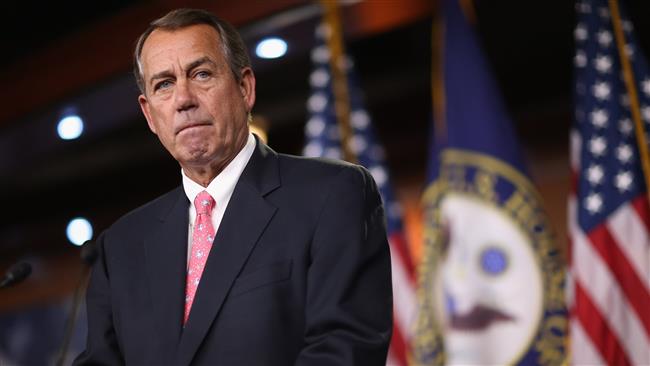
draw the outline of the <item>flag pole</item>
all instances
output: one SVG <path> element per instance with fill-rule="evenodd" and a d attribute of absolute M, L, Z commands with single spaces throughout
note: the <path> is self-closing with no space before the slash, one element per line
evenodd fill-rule
<path fill-rule="evenodd" d="M 643 172 L 646 184 L 650 184 L 650 157 L 647 144 L 645 130 L 641 118 L 637 89 L 635 83 L 634 73 L 627 55 L 625 46 L 626 46 L 618 4 L 618 0 L 609 0 L 610 12 L 618 51 L 623 71 L 624 80 L 629 97 L 630 108 L 635 127 L 635 133 Z M 647 197 L 650 202 L 650 188 L 647 192 Z"/>
<path fill-rule="evenodd" d="M 340 136 L 341 146 L 344 160 L 353 163 L 357 163 L 357 158 L 350 148 L 350 143 L 352 132 L 350 121 L 350 103 L 347 74 L 345 68 L 345 56 L 343 41 L 341 24 L 338 6 L 338 2 L 330 0 L 320 0 L 324 10 L 324 16 L 325 24 L 329 25 L 329 30 L 325 37 L 330 51 L 330 57 L 329 62 L 332 75 L 332 86 L 334 97 L 334 104 Z"/>
<path fill-rule="evenodd" d="M 473 25 L 474 27 L 476 24 L 477 18 L 475 6 L 473 0 L 459 0 L 459 3 L 462 11 L 469 24 Z"/>
<path fill-rule="evenodd" d="M 434 138 L 440 143 L 445 143 L 447 134 L 446 131 L 445 108 L 444 76 L 444 44 L 443 46 L 445 28 L 444 21 L 441 16 L 434 14 L 432 24 L 431 71 L 432 101 L 434 116 Z"/>
<path fill-rule="evenodd" d="M 440 143 L 445 143 L 447 135 L 445 103 L 446 99 L 444 88 L 444 46 L 445 23 L 441 16 L 434 14 L 432 25 L 432 47 L 431 68 L 432 102 L 434 113 L 434 138 Z M 476 23 L 476 12 L 472 0 L 458 0 L 464 14 L 469 23 L 473 25 Z"/>

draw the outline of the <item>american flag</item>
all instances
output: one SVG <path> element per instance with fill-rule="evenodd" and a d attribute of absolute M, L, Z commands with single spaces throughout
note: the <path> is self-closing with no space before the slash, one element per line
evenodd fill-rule
<path fill-rule="evenodd" d="M 416 311 L 415 286 L 415 272 L 403 231 L 400 206 L 395 199 L 391 186 L 389 174 L 385 162 L 384 150 L 379 143 L 372 126 L 371 119 L 364 107 L 359 83 L 350 58 L 345 57 L 350 99 L 350 121 L 352 132 L 349 147 L 361 165 L 369 169 L 379 188 L 387 215 L 387 230 L 391 252 L 393 284 L 394 318 L 394 326 L 387 364 L 392 365 L 407 365 L 409 346 L 408 329 Z M 310 76 L 311 93 L 307 105 L 310 116 L 305 128 L 306 142 L 304 149 L 304 156 L 342 159 L 341 141 L 334 106 L 334 97 L 331 80 L 332 76 L 329 63 L 330 51 L 326 45 L 325 38 L 331 33 L 327 25 L 323 23 L 316 29 L 316 42 L 311 54 L 313 70 Z"/>
<path fill-rule="evenodd" d="M 571 133 L 571 155 L 573 185 L 569 200 L 569 223 L 571 239 L 571 341 L 573 364 L 650 365 L 650 215 L 647 192 L 636 138 L 637 133 L 631 108 L 638 106 L 644 130 L 650 129 L 650 75 L 641 50 L 634 38 L 632 24 L 621 7 L 616 1 L 599 0 L 587 1 L 576 2 L 577 24 L 574 32 L 576 49 L 575 57 L 576 95 L 575 123 Z M 621 55 L 630 62 L 638 97 L 638 105 L 626 85 L 621 60 Z M 621 43 L 617 40 L 615 29 L 620 29 L 625 41 Z M 648 139 L 645 133 L 641 135 L 644 145 Z"/>

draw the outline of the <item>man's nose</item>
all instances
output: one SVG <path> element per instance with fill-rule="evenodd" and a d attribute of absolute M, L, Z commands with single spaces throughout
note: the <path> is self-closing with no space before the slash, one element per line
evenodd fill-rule
<path fill-rule="evenodd" d="M 178 80 L 175 90 L 175 102 L 176 110 L 180 112 L 195 108 L 197 106 L 196 102 L 196 98 L 190 82 L 183 80 Z"/>

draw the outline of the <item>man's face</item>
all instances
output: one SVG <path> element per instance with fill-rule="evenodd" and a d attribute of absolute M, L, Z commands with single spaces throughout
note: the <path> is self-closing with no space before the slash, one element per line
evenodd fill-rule
<path fill-rule="evenodd" d="M 248 136 L 247 116 L 255 101 L 255 79 L 251 68 L 243 68 L 241 81 L 237 81 L 231 71 L 222 50 L 220 38 L 216 30 L 207 25 L 195 25 L 174 31 L 154 30 L 145 42 L 141 54 L 141 64 L 145 87 L 145 94 L 139 96 L 139 103 L 151 129 L 158 137 L 163 145 L 185 170 L 200 169 L 207 167 L 222 169 L 238 152 L 245 143 Z"/>

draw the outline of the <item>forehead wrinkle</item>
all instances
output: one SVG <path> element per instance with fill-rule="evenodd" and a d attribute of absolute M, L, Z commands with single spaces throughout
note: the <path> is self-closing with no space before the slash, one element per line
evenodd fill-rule
<path fill-rule="evenodd" d="M 213 67 L 217 67 L 217 64 L 208 56 L 203 56 L 198 59 L 194 61 L 187 63 L 184 69 L 184 70 L 188 71 L 193 69 L 204 64 L 209 64 L 213 66 Z"/>
<path fill-rule="evenodd" d="M 171 77 L 174 75 L 173 71 L 169 70 L 165 70 L 155 74 L 150 77 L 150 81 L 163 78 Z"/>
<path fill-rule="evenodd" d="M 170 49 L 169 48 L 163 49 L 158 49 L 150 50 L 143 47 L 142 58 L 142 72 L 144 77 L 150 71 L 161 68 L 156 66 L 164 66 L 162 65 L 168 61 L 160 61 L 166 59 L 165 55 L 169 53 Z M 154 73 L 146 79 L 147 84 L 151 84 L 155 80 L 174 76 L 174 63 L 172 60 L 169 67 L 166 67 L 162 70 Z"/>

